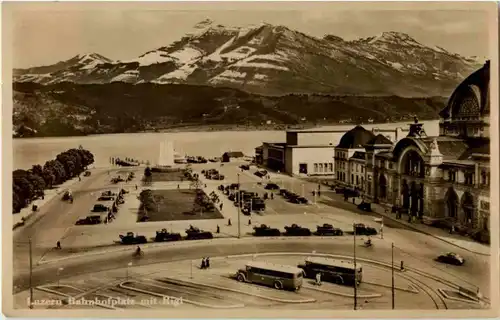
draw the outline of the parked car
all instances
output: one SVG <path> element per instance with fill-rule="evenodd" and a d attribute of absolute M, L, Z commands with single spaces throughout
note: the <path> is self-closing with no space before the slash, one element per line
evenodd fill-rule
<path fill-rule="evenodd" d="M 280 230 L 276 228 L 272 228 L 264 224 L 259 225 L 261 226 L 255 227 L 254 228 L 254 235 L 257 236 L 280 236 L 281 234 Z"/>
<path fill-rule="evenodd" d="M 101 196 L 116 196 L 116 193 L 111 192 L 113 191 L 108 190 L 103 192 L 102 191 Z"/>
<path fill-rule="evenodd" d="M 275 183 L 268 183 L 267 185 L 266 183 L 265 189 L 268 190 L 278 190 L 281 188 Z"/>
<path fill-rule="evenodd" d="M 326 223 L 321 226 L 317 226 L 317 230 L 316 230 L 315 234 L 321 236 L 341 236 L 343 235 L 343 231 L 342 230 L 338 228 L 334 228 L 334 226 Z"/>
<path fill-rule="evenodd" d="M 106 206 L 105 206 L 102 204 L 95 204 L 92 210 L 92 212 L 106 212 L 110 210 L 110 208 Z"/>
<path fill-rule="evenodd" d="M 90 216 L 84 217 L 77 220 L 75 224 L 78 225 L 91 225 L 100 224 L 102 223 L 102 219 L 101 216 L 97 215 L 92 215 Z"/>
<path fill-rule="evenodd" d="M 363 201 L 361 203 L 357 205 L 357 208 L 363 211 L 368 212 L 372 212 L 371 203 L 370 203 Z"/>
<path fill-rule="evenodd" d="M 84 174 L 85 177 L 87 177 L 91 175 L 91 172 L 89 171 L 85 171 Z"/>
<path fill-rule="evenodd" d="M 285 231 L 286 229 L 285 235 L 290 236 L 311 236 L 312 233 L 311 233 L 310 229 L 303 227 L 300 226 L 296 224 L 292 224 L 291 226 L 285 226 Z"/>
<path fill-rule="evenodd" d="M 240 165 L 239 168 L 243 170 L 249 170 L 250 168 L 250 166 L 248 165 Z"/>
<path fill-rule="evenodd" d="M 97 201 L 113 201 L 115 198 L 112 196 L 102 196 L 98 198 Z"/>
<path fill-rule="evenodd" d="M 189 240 L 209 239 L 213 239 L 213 235 L 211 232 L 207 231 L 199 230 L 201 229 L 191 226 L 189 227 L 191 228 L 186 229 L 186 233 L 187 235 L 186 239 Z"/>
<path fill-rule="evenodd" d="M 142 244 L 147 243 L 147 240 L 145 236 L 139 235 L 135 236 L 133 232 L 127 232 L 127 234 L 125 235 L 119 235 L 119 237 L 121 241 L 122 244 Z"/>
<path fill-rule="evenodd" d="M 364 235 L 366 236 L 377 235 L 377 232 L 378 233 L 376 229 L 372 227 L 369 227 L 363 224 L 355 224 L 354 226 L 354 230 L 357 236 L 358 235 Z"/>
<path fill-rule="evenodd" d="M 161 230 L 156 232 L 155 242 L 174 241 L 178 241 L 182 239 L 181 235 L 178 233 L 169 233 L 166 228 Z"/>
<path fill-rule="evenodd" d="M 466 260 L 459 255 L 455 253 L 450 252 L 437 256 L 436 261 L 443 263 L 455 265 L 459 266 L 464 264 Z"/>

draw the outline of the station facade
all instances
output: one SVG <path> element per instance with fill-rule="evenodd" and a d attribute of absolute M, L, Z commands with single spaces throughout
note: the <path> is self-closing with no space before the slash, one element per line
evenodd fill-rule
<path fill-rule="evenodd" d="M 382 135 L 376 135 L 360 126 L 356 127 L 345 134 L 335 149 L 335 177 L 337 184 L 360 190 L 365 199 L 400 209 L 415 219 L 430 221 L 440 220 L 449 225 L 472 232 L 478 231 L 489 234 L 490 198 L 490 142 L 489 129 L 490 103 L 489 96 L 490 66 L 488 61 L 484 66 L 465 79 L 455 90 L 450 97 L 446 106 L 440 113 L 439 136 L 427 136 L 423 125 L 416 120 L 409 127 L 407 136 L 394 143 Z"/>

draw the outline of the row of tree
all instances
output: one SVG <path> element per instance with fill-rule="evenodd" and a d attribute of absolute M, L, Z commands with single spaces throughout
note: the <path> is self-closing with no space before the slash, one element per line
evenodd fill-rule
<path fill-rule="evenodd" d="M 57 155 L 56 159 L 47 161 L 43 167 L 40 165 L 33 165 L 31 169 L 27 170 L 20 169 L 13 171 L 13 213 L 19 213 L 21 209 L 25 207 L 35 199 L 40 197 L 44 198 L 44 190 L 49 189 L 66 181 L 80 175 L 88 166 L 94 162 L 94 155 L 87 150 L 80 148 L 78 149 L 70 149 Z"/>

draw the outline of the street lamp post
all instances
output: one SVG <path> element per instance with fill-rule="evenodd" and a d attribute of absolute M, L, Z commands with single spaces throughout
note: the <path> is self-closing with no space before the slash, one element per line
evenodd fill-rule
<path fill-rule="evenodd" d="M 394 269 L 394 243 L 392 243 L 391 248 L 391 273 L 392 281 L 391 285 L 392 299 L 392 309 L 395 309 L 395 288 Z"/>
<path fill-rule="evenodd" d="M 32 309 L 33 309 L 33 295 L 32 276 L 32 241 L 30 237 L 29 240 L 29 281 L 30 295 L 30 299 L 29 308 Z"/>
<path fill-rule="evenodd" d="M 354 223 L 353 226 L 354 233 L 353 244 L 353 248 L 354 268 L 355 274 L 354 287 L 354 310 L 357 310 L 357 271 L 356 252 L 356 228 Z"/>
<path fill-rule="evenodd" d="M 237 186 L 238 184 L 237 192 L 238 200 L 237 198 L 238 204 L 238 208 L 237 212 L 238 216 L 237 218 L 238 230 L 238 238 L 241 238 L 241 228 L 240 224 L 241 206 L 241 201 L 240 182 L 240 175 L 238 172 L 237 177 Z"/>
<path fill-rule="evenodd" d="M 57 274 L 58 279 L 57 286 L 60 287 L 60 279 L 59 275 L 60 277 L 60 272 L 64 270 L 64 268 L 60 267 L 59 269 L 58 267 Z"/>
<path fill-rule="evenodd" d="M 129 267 L 132 266 L 132 262 L 130 262 L 127 264 L 126 271 L 126 279 L 128 282 L 129 276 Z"/>

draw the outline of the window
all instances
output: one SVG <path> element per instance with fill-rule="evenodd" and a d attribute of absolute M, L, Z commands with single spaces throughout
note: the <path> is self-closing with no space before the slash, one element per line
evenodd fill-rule
<path fill-rule="evenodd" d="M 487 185 L 488 183 L 487 175 L 486 171 L 483 170 L 481 173 L 481 184 L 483 185 Z"/>
<path fill-rule="evenodd" d="M 318 164 L 316 163 L 314 163 L 314 172 L 318 172 Z"/>
<path fill-rule="evenodd" d="M 321 162 L 319 165 L 319 172 L 321 172 L 322 174 L 323 170 L 323 165 Z"/>
<path fill-rule="evenodd" d="M 308 172 L 307 164 L 305 163 L 299 163 L 299 173 L 303 174 L 307 174 Z"/>
<path fill-rule="evenodd" d="M 361 173 L 364 173 L 364 166 L 361 166 Z"/>
<path fill-rule="evenodd" d="M 329 171 L 332 172 L 334 171 L 333 167 L 333 163 L 329 163 Z"/>
<path fill-rule="evenodd" d="M 351 174 L 351 183 L 355 184 L 354 183 L 354 176 L 355 175 Z"/>
<path fill-rule="evenodd" d="M 451 170 L 449 170 L 448 173 L 448 181 L 451 182 L 456 182 L 456 177 L 457 175 L 455 171 Z"/>
<path fill-rule="evenodd" d="M 356 185 L 359 185 L 359 176 L 356 176 Z"/>
<path fill-rule="evenodd" d="M 474 173 L 470 172 L 465 172 L 464 175 L 464 184 L 469 185 L 473 185 L 474 183 Z"/>
<path fill-rule="evenodd" d="M 389 162 L 389 169 L 393 169 L 393 163 L 391 162 Z"/>
<path fill-rule="evenodd" d="M 327 172 L 328 172 L 328 163 L 324 163 L 324 171 Z"/>

